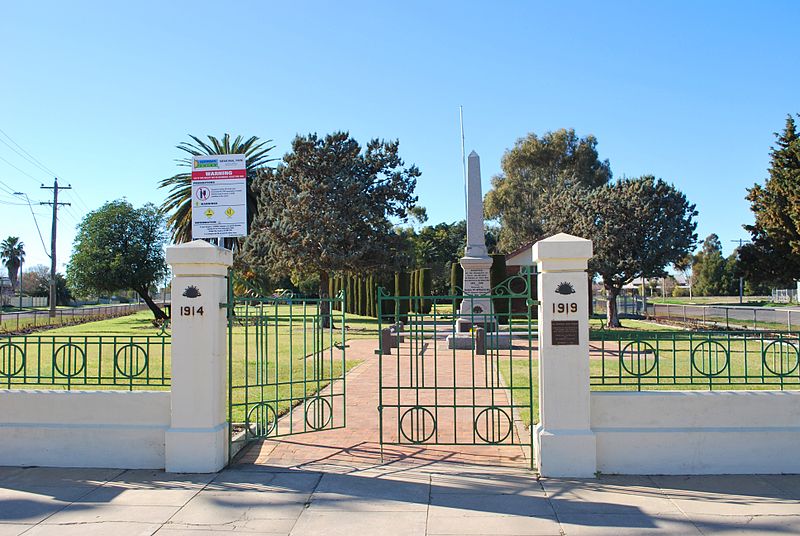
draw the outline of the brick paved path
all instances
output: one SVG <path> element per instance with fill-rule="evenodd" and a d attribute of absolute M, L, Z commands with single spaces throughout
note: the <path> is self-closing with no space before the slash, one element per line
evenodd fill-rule
<path fill-rule="evenodd" d="M 254 464 L 342 472 L 384 465 L 423 465 L 439 462 L 450 464 L 472 464 L 523 468 L 530 466 L 529 449 L 516 445 L 461 445 L 455 446 L 433 445 L 384 445 L 382 462 L 379 426 L 379 358 L 374 352 L 378 342 L 372 338 L 348 341 L 347 358 L 363 360 L 361 364 L 350 371 L 346 380 L 346 399 L 347 427 L 340 429 L 300 434 L 283 438 L 255 442 L 236 458 L 235 465 Z M 458 351 L 455 359 L 442 337 L 436 344 L 437 355 L 449 357 L 440 359 L 437 365 L 439 385 L 460 386 L 471 384 L 474 375 L 476 385 L 496 385 L 499 377 L 486 367 L 482 357 L 478 356 L 474 362 L 471 351 Z M 452 404 L 455 396 L 462 403 L 469 403 L 473 394 L 455 389 L 448 392 L 440 391 L 436 401 L 433 389 L 420 391 L 419 404 L 430 405 L 438 401 L 441 410 L 430 409 L 436 414 L 440 442 L 452 442 L 455 436 L 461 441 L 472 441 L 473 410 L 448 410 L 441 405 Z M 398 386 L 398 377 L 403 378 L 401 385 L 409 385 L 410 373 L 419 373 L 415 384 L 423 385 L 421 368 L 410 364 L 408 342 L 401 349 L 406 357 L 397 369 L 395 356 L 384 356 L 384 385 Z M 494 396 L 494 404 L 501 406 L 509 404 L 503 389 L 479 389 L 475 394 L 477 404 L 492 404 L 490 397 Z M 396 407 L 384 412 L 385 441 L 394 441 L 398 433 L 398 412 Z M 420 349 L 428 354 L 428 368 L 424 371 L 425 385 L 430 386 L 434 380 L 430 356 L 432 348 Z M 299 423 L 305 418 L 301 405 L 289 417 Z M 416 397 L 412 390 L 403 390 L 400 396 L 403 404 L 412 403 L 408 397 Z M 397 404 L 397 394 L 393 398 L 385 392 L 385 403 Z M 509 432 L 515 434 L 515 442 L 519 442 L 518 426 Z M 483 434 L 505 433 L 489 429 Z M 342 386 L 334 384 L 333 389 L 339 391 Z M 442 470 L 442 463 L 437 463 L 437 470 Z M 522 431 L 527 439 L 529 432 Z"/>

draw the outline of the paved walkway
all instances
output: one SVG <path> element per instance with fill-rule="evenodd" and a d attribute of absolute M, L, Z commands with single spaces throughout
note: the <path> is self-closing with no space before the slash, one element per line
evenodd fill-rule
<path fill-rule="evenodd" d="M 214 534 L 274 534 L 306 536 L 413 535 L 562 535 L 605 534 L 616 536 L 646 534 L 800 534 L 800 476 L 642 477 L 605 477 L 589 480 L 535 479 L 529 472 L 517 469 L 500 469 L 466 465 L 441 472 L 429 465 L 426 470 L 379 468 L 337 473 L 251 465 L 212 475 L 179 475 L 160 472 L 89 469 L 0 468 L 0 535 L 147 535 L 206 536 Z"/>

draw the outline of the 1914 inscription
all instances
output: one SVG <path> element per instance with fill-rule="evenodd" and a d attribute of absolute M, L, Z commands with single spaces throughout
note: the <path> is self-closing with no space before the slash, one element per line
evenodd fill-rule
<path fill-rule="evenodd" d="M 573 321 L 561 321 L 553 320 L 551 323 L 551 345 L 579 345 L 579 323 L 577 320 Z"/>

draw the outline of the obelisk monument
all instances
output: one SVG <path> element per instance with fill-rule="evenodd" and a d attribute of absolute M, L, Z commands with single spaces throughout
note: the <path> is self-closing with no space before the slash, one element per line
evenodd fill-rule
<path fill-rule="evenodd" d="M 467 243 L 464 256 L 459 260 L 463 270 L 463 299 L 460 306 L 457 323 L 457 332 L 467 332 L 474 326 L 480 326 L 489 331 L 495 331 L 496 325 L 491 301 L 490 270 L 493 261 L 487 252 L 484 231 L 484 218 L 480 166 L 480 158 L 476 152 L 472 151 L 468 158 L 467 189 L 467 208 L 466 221 Z"/>

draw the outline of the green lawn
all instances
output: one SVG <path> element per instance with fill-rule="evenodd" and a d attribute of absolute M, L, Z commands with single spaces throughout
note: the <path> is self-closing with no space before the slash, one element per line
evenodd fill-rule
<path fill-rule="evenodd" d="M 94 314 L 92 309 L 105 308 L 109 311 L 114 311 L 113 306 L 91 306 L 84 309 L 64 308 L 58 308 L 55 318 L 50 318 L 46 308 L 26 311 L 33 314 L 21 316 L 16 313 L 0 313 L 0 333 L 14 333 L 35 328 L 37 333 L 42 333 L 48 328 L 58 327 L 93 318 L 102 318 L 102 314 Z M 138 312 L 133 314 L 138 315 L 144 314 L 152 317 L 151 313 Z"/>

